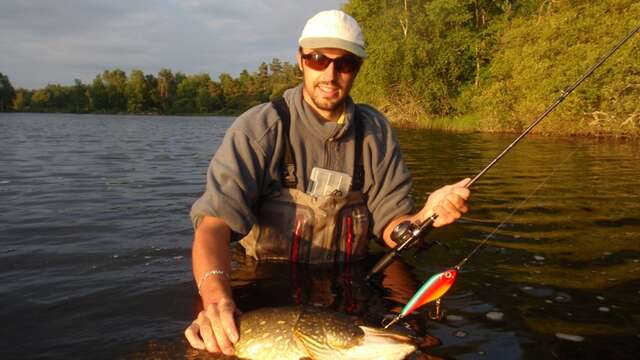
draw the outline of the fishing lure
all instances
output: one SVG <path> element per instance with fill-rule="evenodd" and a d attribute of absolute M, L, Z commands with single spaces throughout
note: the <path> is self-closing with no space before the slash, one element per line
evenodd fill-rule
<path fill-rule="evenodd" d="M 441 297 L 451 288 L 455 281 L 459 270 L 493 235 L 514 213 L 538 191 L 564 162 L 573 154 L 573 152 L 528 196 L 482 241 L 463 259 L 456 266 L 441 273 L 434 275 L 427 280 L 408 302 L 399 314 L 392 319 L 388 324 L 384 325 L 385 329 L 429 302 L 436 301 L 438 305 Z M 379 260 L 365 278 L 368 279 L 384 270 L 400 252 L 414 244 L 429 231 L 438 215 L 435 213 L 422 223 L 416 224 L 409 222 L 402 223 L 395 228 L 391 237 L 399 244 Z M 520 135 L 465 186 L 468 188 L 486 172 L 526 135 L 588 77 L 611 56 L 628 40 L 640 30 L 640 26 L 630 32 L 594 64 L 575 82 L 562 93 L 559 98 L 530 124 L 524 132 Z"/>
<path fill-rule="evenodd" d="M 467 254 L 457 265 L 443 272 L 431 276 L 420 288 L 409 301 L 398 315 L 383 327 L 387 328 L 401 319 L 405 317 L 420 307 L 436 300 L 437 309 L 436 312 L 439 313 L 439 308 L 440 300 L 449 290 L 455 282 L 459 271 L 471 257 L 475 255 L 500 228 L 508 221 L 512 218 L 514 214 L 538 192 L 556 172 L 558 168 L 562 167 L 575 151 L 575 149 L 527 196 L 524 198 L 502 222 Z"/>
<path fill-rule="evenodd" d="M 424 235 L 433 228 L 433 224 L 439 215 L 436 212 L 423 222 L 415 224 L 409 221 L 405 221 L 399 224 L 392 232 L 391 238 L 398 244 L 379 260 L 370 271 L 365 279 L 369 280 L 375 275 L 381 273 L 401 252 L 417 243 Z M 558 99 L 543 112 L 510 144 L 471 180 L 465 187 L 469 188 L 508 152 L 538 124 L 562 102 L 571 93 L 587 78 L 622 46 L 626 42 L 634 35 L 640 31 L 640 25 L 630 32 L 594 64 L 577 80 L 562 92 Z"/>
<path fill-rule="evenodd" d="M 385 329 L 389 327 L 422 306 L 439 299 L 452 287 L 456 280 L 459 268 L 455 267 L 434 275 L 429 278 L 414 295 L 404 307 L 400 313 L 384 326 Z"/>

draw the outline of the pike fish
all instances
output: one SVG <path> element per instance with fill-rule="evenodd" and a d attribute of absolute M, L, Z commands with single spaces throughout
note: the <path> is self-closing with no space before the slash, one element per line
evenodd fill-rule
<path fill-rule="evenodd" d="M 413 338 L 383 329 L 354 325 L 346 315 L 308 307 L 283 307 L 281 308 L 265 308 L 245 313 L 239 318 L 239 340 L 235 345 L 235 355 L 241 359 L 262 360 L 278 359 L 283 360 L 311 359 L 316 360 L 363 359 L 401 360 L 417 349 Z"/>

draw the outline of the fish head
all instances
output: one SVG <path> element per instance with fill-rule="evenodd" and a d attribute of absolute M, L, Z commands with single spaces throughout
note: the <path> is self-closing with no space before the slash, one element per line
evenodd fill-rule
<path fill-rule="evenodd" d="M 414 339 L 394 332 L 376 328 L 360 326 L 364 333 L 361 343 L 351 347 L 342 353 L 342 358 L 355 360 L 360 359 L 372 359 L 395 360 L 400 360 L 404 359 L 410 354 L 416 351 L 417 349 Z"/>
<path fill-rule="evenodd" d="M 348 318 L 339 314 L 318 312 L 312 311 L 301 316 L 294 330 L 296 341 L 303 347 L 312 359 L 317 360 L 352 359 L 369 359 L 398 360 L 403 359 L 409 354 L 415 351 L 416 347 L 412 338 L 386 330 L 354 325 Z"/>

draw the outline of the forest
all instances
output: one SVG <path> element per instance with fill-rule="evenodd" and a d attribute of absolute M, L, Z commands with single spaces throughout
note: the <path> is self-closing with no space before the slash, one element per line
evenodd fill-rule
<path fill-rule="evenodd" d="M 178 72 L 174 73 L 169 69 L 161 69 L 156 75 L 146 74 L 140 70 L 132 70 L 129 75 L 120 69 L 106 70 L 96 76 L 91 84 L 84 84 L 78 79 L 74 80 L 74 85 L 68 86 L 50 84 L 41 89 L 32 90 L 22 89 L 13 89 L 7 76 L 0 74 L 0 100 L 0 110 L 10 110 L 25 112 L 113 113 L 149 114 L 175 114 L 184 115 L 207 114 L 235 115 L 255 105 L 279 96 L 288 88 L 299 82 L 299 71 L 295 65 L 274 58 L 270 64 L 262 63 L 253 74 L 244 69 L 236 79 L 229 74 L 223 72 L 215 82 L 207 73 L 188 75 Z"/>
<path fill-rule="evenodd" d="M 365 62 L 352 93 L 357 100 L 375 105 L 397 123 L 448 130 L 491 131 L 519 131 L 525 127 L 621 38 L 640 25 L 640 3 L 636 0 L 399 0 L 350 0 L 344 9 L 356 18 L 362 26 L 370 57 Z M 601 135 L 638 135 L 640 131 L 640 34 L 636 35 L 561 104 L 535 131 L 542 133 Z"/>
<path fill-rule="evenodd" d="M 550 104 L 618 40 L 640 25 L 640 1 L 629 0 L 350 0 L 342 8 L 358 20 L 363 30 L 369 56 L 360 71 L 352 92 L 355 101 L 375 105 L 399 126 L 424 127 L 456 131 L 520 131 Z M 274 98 L 301 80 L 297 65 L 274 59 L 270 64 L 262 63 L 255 72 L 242 71 L 237 78 L 222 73 L 215 81 L 206 73 L 189 75 L 164 69 L 154 75 L 135 69 L 128 74 L 119 69 L 106 70 L 87 85 L 78 80 L 71 86 L 50 84 L 40 90 L 13 89 L 7 75 L 0 74 L 0 111 L 184 114 L 238 114 L 254 105 Z M 573 93 L 536 131 L 542 133 L 627 136 L 640 134 L 640 35 L 636 35 Z"/>

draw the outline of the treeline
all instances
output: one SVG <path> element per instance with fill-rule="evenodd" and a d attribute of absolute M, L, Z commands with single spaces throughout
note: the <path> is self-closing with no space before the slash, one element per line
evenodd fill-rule
<path fill-rule="evenodd" d="M 364 63 L 352 92 L 356 101 L 373 104 L 387 114 L 392 121 L 410 126 L 422 126 L 464 130 L 509 131 L 520 130 L 555 99 L 620 38 L 639 25 L 640 2 L 632 0 L 349 0 L 343 8 L 358 20 L 364 31 L 369 57 Z M 255 104 L 271 99 L 299 82 L 297 66 L 275 60 L 269 65 L 263 63 L 255 73 L 242 72 L 237 79 L 223 73 L 215 82 L 206 74 L 189 75 L 163 70 L 154 76 L 134 70 L 128 76 L 120 70 L 104 71 L 90 85 L 77 81 L 71 86 L 52 85 L 33 91 L 12 88 L 6 76 L 0 77 L 0 110 L 32 111 L 115 112 L 178 114 L 216 113 L 236 114 Z M 636 36 L 566 100 L 536 131 L 578 134 L 640 134 L 640 34 Z"/>
<path fill-rule="evenodd" d="M 640 25 L 640 2 L 633 0 L 351 0 L 344 7 L 362 26 L 369 54 L 352 92 L 358 100 L 376 105 L 397 121 L 411 125 L 491 131 L 507 131 L 520 130 L 553 101 L 608 49 L 631 30 Z M 607 133 L 640 133 L 640 35 L 636 35 L 612 58 L 562 104 L 536 131 L 586 134 Z"/>
<path fill-rule="evenodd" d="M 15 91 L 8 77 L 0 72 L 0 112 L 7 111 L 11 110 L 15 96 Z"/>
<path fill-rule="evenodd" d="M 215 82 L 207 73 L 188 75 L 166 69 L 160 70 L 156 75 L 144 73 L 140 70 L 132 70 L 129 75 L 120 69 L 106 70 L 101 74 L 97 75 L 91 84 L 84 84 L 77 78 L 72 86 L 50 84 L 41 89 L 32 90 L 22 89 L 13 89 L 7 76 L 0 74 L 0 111 L 93 113 L 172 114 L 238 114 L 254 105 L 268 101 L 279 96 L 288 88 L 300 82 L 300 75 L 297 66 L 274 58 L 270 64 L 262 63 L 253 74 L 244 69 L 236 79 L 224 72 Z"/>

